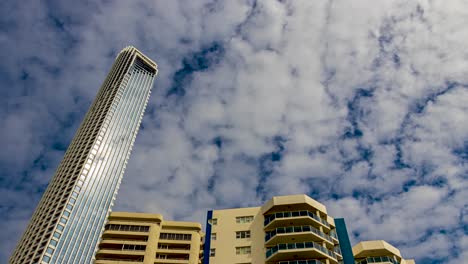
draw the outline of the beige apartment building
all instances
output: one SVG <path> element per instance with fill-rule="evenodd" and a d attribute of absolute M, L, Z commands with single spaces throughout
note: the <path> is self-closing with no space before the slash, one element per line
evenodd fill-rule
<path fill-rule="evenodd" d="M 96 255 L 95 264 L 131 264 L 135 263 L 152 264 L 179 263 L 177 264 L 196 264 L 201 263 L 201 250 L 203 234 L 201 230 L 201 224 L 194 222 L 169 221 L 163 220 L 163 215 L 142 213 L 112 212 L 109 217 L 100 241 Z"/>
<path fill-rule="evenodd" d="M 390 244 L 383 240 L 375 240 L 373 241 L 363 241 L 355 245 L 352 249 L 356 264 L 366 264 L 370 263 L 389 264 L 415 264 L 415 261 L 412 259 L 404 259 L 401 255 L 400 251 L 396 248 Z"/>
<path fill-rule="evenodd" d="M 334 219 L 328 215 L 326 207 L 322 204 L 305 195 L 275 196 L 260 207 L 240 208 L 208 211 L 204 259 L 204 264 L 261 264 L 265 263 L 272 264 L 339 264 L 343 259 Z"/>

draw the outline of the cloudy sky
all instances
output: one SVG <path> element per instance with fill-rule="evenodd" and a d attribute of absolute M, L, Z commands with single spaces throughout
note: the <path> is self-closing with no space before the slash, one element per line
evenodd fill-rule
<path fill-rule="evenodd" d="M 265 1 L 245 0 L 175 1 L 67 1 L 8 0 L 0 2 L 0 229 L 0 263 L 6 262 L 73 136 L 119 51 L 127 45 L 134 45 L 158 63 L 160 70 L 114 209 L 162 213 L 168 219 L 204 221 L 206 209 L 258 205 L 274 195 L 305 193 L 325 204 L 333 216 L 346 218 L 352 243 L 369 239 L 384 239 L 400 248 L 404 256 L 416 258 L 419 263 L 462 263 L 468 256 L 468 2 L 460 0 L 441 1 L 431 0 L 409 1 L 369 0 Z"/>

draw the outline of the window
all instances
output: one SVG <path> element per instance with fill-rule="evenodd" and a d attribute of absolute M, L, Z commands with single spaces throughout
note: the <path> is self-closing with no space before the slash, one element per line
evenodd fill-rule
<path fill-rule="evenodd" d="M 50 243 L 52 246 L 56 246 L 57 245 L 57 241 L 52 239 L 50 242 Z"/>
<path fill-rule="evenodd" d="M 213 225 L 217 225 L 217 219 L 216 218 L 212 218 L 214 219 L 210 219 L 209 222 L 208 220 L 209 224 Z"/>
<path fill-rule="evenodd" d="M 211 248 L 210 251 L 210 257 L 214 257 L 215 255 L 215 250 L 217 249 Z"/>
<path fill-rule="evenodd" d="M 241 217 L 236 217 L 236 223 L 240 224 L 243 223 L 249 223 L 253 221 L 254 217 L 255 216 L 239 216 Z"/>
<path fill-rule="evenodd" d="M 145 245 L 133 245 L 125 244 L 122 246 L 122 250 L 126 250 L 139 251 L 143 251 L 147 248 L 146 247 Z"/>
<path fill-rule="evenodd" d="M 157 254 L 156 257 L 158 259 L 167 259 L 167 254 Z"/>
<path fill-rule="evenodd" d="M 250 238 L 250 231 L 237 231 L 236 234 L 236 239 L 241 239 Z"/>
<path fill-rule="evenodd" d="M 249 246 L 245 246 L 247 247 L 236 247 L 236 255 L 242 255 L 251 254 L 251 247 Z"/>
<path fill-rule="evenodd" d="M 149 230 L 149 226 L 145 226 L 127 225 L 111 224 L 107 224 L 109 225 L 106 225 L 105 230 L 125 231 L 136 232 L 148 232 Z"/>
<path fill-rule="evenodd" d="M 171 240 L 183 240 L 190 241 L 191 239 L 191 234 L 181 234 L 165 233 L 161 233 L 160 235 L 160 239 Z"/>
<path fill-rule="evenodd" d="M 48 247 L 46 251 L 48 254 L 52 255 L 54 251 L 54 249 L 53 249 L 49 247 Z"/>
<path fill-rule="evenodd" d="M 167 244 L 159 244 L 158 247 L 158 249 L 168 249 L 169 247 L 169 245 Z"/>
<path fill-rule="evenodd" d="M 217 234 L 216 233 L 212 233 L 211 236 L 211 240 L 216 240 L 217 238 Z"/>

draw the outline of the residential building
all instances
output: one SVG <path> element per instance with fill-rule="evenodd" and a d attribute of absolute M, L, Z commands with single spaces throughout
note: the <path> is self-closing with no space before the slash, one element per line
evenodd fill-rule
<path fill-rule="evenodd" d="M 48 263 L 55 264 L 74 263 L 91 263 L 95 253 L 96 246 L 113 203 L 127 163 L 150 93 L 157 71 L 157 65 L 134 47 L 127 47 L 119 53 L 110 71 L 80 126 L 42 197 L 25 231 L 9 261 L 11 264 Z"/>
<path fill-rule="evenodd" d="M 362 241 L 355 245 L 352 249 L 354 256 L 356 264 L 378 263 L 381 264 L 415 264 L 415 261 L 412 259 L 404 259 L 401 255 L 400 251 L 396 248 L 390 244 L 383 240 L 375 240 L 373 241 Z"/>
<path fill-rule="evenodd" d="M 157 214 L 118 212 L 112 212 L 109 217 L 102 236 L 96 256 L 95 264 L 115 264 L 132 263 L 155 264 L 175 263 L 186 264 L 200 264 L 202 240 L 201 224 L 193 222 L 169 221 L 165 221 L 161 215 Z"/>
<path fill-rule="evenodd" d="M 338 236 L 335 219 L 328 215 L 326 207 L 322 204 L 305 195 L 275 196 L 260 207 L 239 208 L 208 211 L 204 252 L 204 264 L 261 264 L 265 263 L 272 264 L 339 264 L 343 259 L 340 244 L 348 244 L 351 253 L 348 236 Z M 343 231 L 344 222 L 341 218 L 340 226 Z"/>

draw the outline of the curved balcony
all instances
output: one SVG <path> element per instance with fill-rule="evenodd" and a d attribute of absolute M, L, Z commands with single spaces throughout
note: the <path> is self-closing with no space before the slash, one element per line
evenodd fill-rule
<path fill-rule="evenodd" d="M 385 263 L 400 264 L 400 263 L 395 257 L 387 256 L 384 256 L 380 257 L 370 257 L 357 261 L 356 260 L 356 264 L 360 264 L 377 263 Z"/>
<path fill-rule="evenodd" d="M 335 244 L 338 244 L 339 242 L 338 237 L 336 233 L 336 229 L 332 229 L 331 231 L 330 229 L 329 235 L 333 240 Z"/>
<path fill-rule="evenodd" d="M 303 242 L 283 244 L 278 244 L 266 250 L 266 259 L 268 263 L 301 258 L 307 259 L 310 258 L 329 258 L 330 262 L 335 264 L 338 263 L 337 256 L 334 252 L 313 241 L 306 241 L 308 242 Z"/>
<path fill-rule="evenodd" d="M 342 254 L 341 249 L 339 245 L 338 245 L 336 246 L 335 246 L 333 250 L 341 260 L 342 257 Z"/>
<path fill-rule="evenodd" d="M 294 239 L 298 239 L 295 241 L 303 241 L 310 240 L 311 236 L 317 240 L 323 241 L 327 242 L 332 247 L 334 243 L 331 236 L 328 235 L 316 228 L 312 226 L 291 226 L 289 227 L 280 227 L 266 233 L 265 237 L 265 241 L 267 246 L 273 244 L 290 242 L 286 240 L 291 237 L 287 234 L 294 234 Z"/>
<path fill-rule="evenodd" d="M 314 224 L 316 227 L 321 226 L 328 231 L 331 230 L 330 224 L 326 220 L 321 218 L 314 213 L 306 210 L 300 211 L 290 211 L 278 212 L 273 214 L 265 215 L 264 218 L 264 229 L 273 228 L 286 225 L 281 222 L 289 222 L 293 221 L 296 224 Z"/>

